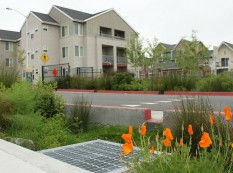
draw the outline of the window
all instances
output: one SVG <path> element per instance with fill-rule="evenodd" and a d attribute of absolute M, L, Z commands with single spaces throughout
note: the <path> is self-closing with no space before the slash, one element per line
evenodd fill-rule
<path fill-rule="evenodd" d="M 48 30 L 48 25 L 43 25 L 43 30 L 46 31 Z"/>
<path fill-rule="evenodd" d="M 9 51 L 13 51 L 13 43 L 11 42 L 6 42 L 5 46 L 5 50 Z"/>
<path fill-rule="evenodd" d="M 31 58 L 33 61 L 34 57 L 34 54 L 31 54 Z"/>
<path fill-rule="evenodd" d="M 68 26 L 63 26 L 62 29 L 62 37 L 68 36 Z"/>
<path fill-rule="evenodd" d="M 6 61 L 6 66 L 8 67 L 12 67 L 13 65 L 13 59 L 9 58 L 7 58 Z"/>
<path fill-rule="evenodd" d="M 221 58 L 221 66 L 223 67 L 227 67 L 228 65 L 229 58 Z"/>
<path fill-rule="evenodd" d="M 75 46 L 75 56 L 79 57 L 83 57 L 83 47 L 81 46 Z"/>
<path fill-rule="evenodd" d="M 31 34 L 31 39 L 35 38 L 34 37 L 34 33 Z"/>
<path fill-rule="evenodd" d="M 68 47 L 62 47 L 62 58 L 64 58 L 68 57 Z"/>
<path fill-rule="evenodd" d="M 83 24 L 77 23 L 75 25 L 75 34 L 80 35 L 78 36 L 83 36 Z"/>
<path fill-rule="evenodd" d="M 43 48 L 43 52 L 48 52 L 48 47 L 44 46 Z"/>

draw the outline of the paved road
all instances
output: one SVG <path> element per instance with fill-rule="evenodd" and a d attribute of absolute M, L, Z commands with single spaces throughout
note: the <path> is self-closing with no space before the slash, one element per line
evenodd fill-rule
<path fill-rule="evenodd" d="M 62 96 L 66 103 L 74 103 L 74 100 L 83 96 L 85 98 L 94 105 L 107 106 L 111 106 L 132 107 L 137 107 L 150 108 L 154 111 L 161 111 L 174 109 L 174 105 L 180 104 L 181 100 L 193 99 L 198 97 L 190 96 L 184 96 L 162 95 L 151 95 L 129 94 L 117 94 L 93 93 L 89 93 L 67 92 L 57 92 L 58 94 Z M 226 105 L 233 107 L 233 97 L 231 96 L 203 96 L 204 98 L 209 99 L 214 111 L 223 111 L 223 107 Z"/>

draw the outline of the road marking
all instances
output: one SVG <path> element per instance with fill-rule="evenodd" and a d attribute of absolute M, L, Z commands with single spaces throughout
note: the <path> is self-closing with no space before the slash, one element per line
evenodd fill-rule
<path fill-rule="evenodd" d="M 182 98 L 183 100 L 194 99 L 196 98 L 190 97 L 185 97 L 187 98 Z"/>
<path fill-rule="evenodd" d="M 159 104 L 157 103 L 145 102 L 141 102 L 140 104 L 144 104 L 148 105 Z"/>
<path fill-rule="evenodd" d="M 171 101 L 181 101 L 181 99 L 168 99 Z"/>
<path fill-rule="evenodd" d="M 121 105 L 123 106 L 132 107 L 137 107 L 142 105 Z"/>
<path fill-rule="evenodd" d="M 173 101 L 157 101 L 155 102 L 164 103 L 168 103 Z"/>

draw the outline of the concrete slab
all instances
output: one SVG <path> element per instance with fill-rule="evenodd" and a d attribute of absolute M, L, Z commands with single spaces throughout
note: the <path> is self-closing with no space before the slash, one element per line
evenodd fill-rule
<path fill-rule="evenodd" d="M 0 172 L 3 173 L 78 173 L 90 173 L 90 172 L 74 166 L 68 164 L 55 159 L 49 157 L 40 153 L 35 152 L 22 147 L 12 143 L 0 139 Z"/>

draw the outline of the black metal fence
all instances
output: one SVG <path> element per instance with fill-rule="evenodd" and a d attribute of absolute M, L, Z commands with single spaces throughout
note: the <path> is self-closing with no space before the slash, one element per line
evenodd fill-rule
<path fill-rule="evenodd" d="M 47 65 L 42 66 L 42 81 L 43 81 L 47 82 L 55 80 L 59 78 L 62 78 L 70 75 L 70 68 L 69 63 L 65 63 L 65 64 Z"/>

